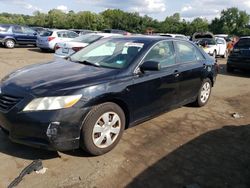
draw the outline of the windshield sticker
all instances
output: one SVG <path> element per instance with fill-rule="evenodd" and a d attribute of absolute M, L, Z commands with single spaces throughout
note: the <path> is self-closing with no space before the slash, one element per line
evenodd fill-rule
<path fill-rule="evenodd" d="M 129 42 L 124 44 L 126 45 L 124 46 L 129 47 L 137 47 L 141 48 L 145 45 L 142 43 L 137 43 Z"/>

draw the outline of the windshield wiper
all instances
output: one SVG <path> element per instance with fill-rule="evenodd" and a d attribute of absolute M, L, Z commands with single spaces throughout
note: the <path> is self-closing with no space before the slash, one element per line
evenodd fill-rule
<path fill-rule="evenodd" d="M 83 64 L 97 67 L 99 67 L 101 66 L 97 63 L 93 63 L 85 60 L 83 61 L 78 61 L 72 60 L 69 56 L 68 60 L 74 62 Z"/>
<path fill-rule="evenodd" d="M 97 63 L 93 63 L 85 60 L 83 61 L 77 61 L 80 63 L 87 65 L 96 66 L 94 67 L 99 67 L 101 66 Z"/>

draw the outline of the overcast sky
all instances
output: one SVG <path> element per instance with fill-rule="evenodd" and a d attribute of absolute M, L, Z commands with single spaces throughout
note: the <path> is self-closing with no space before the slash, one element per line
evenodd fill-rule
<path fill-rule="evenodd" d="M 110 8 L 112 9 L 117 8 L 127 11 L 138 12 L 142 15 L 146 14 L 150 16 L 159 20 L 164 20 L 166 16 L 172 15 L 173 13 L 178 12 L 181 14 L 181 17 L 186 19 L 191 20 L 195 17 L 201 17 L 206 18 L 210 20 L 219 15 L 220 11 L 227 8 L 232 7 L 237 7 L 242 10 L 246 10 L 250 15 L 250 0 L 0 0 L 0 12 L 18 13 L 27 14 L 31 15 L 34 11 L 38 10 L 42 12 L 47 12 L 52 9 L 56 8 L 66 12 L 70 10 L 74 10 L 76 12 L 89 10 L 87 11 L 100 12 Z"/>

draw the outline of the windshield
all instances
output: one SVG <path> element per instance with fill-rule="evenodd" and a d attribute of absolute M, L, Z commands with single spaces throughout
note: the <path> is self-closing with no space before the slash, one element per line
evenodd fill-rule
<path fill-rule="evenodd" d="M 76 38 L 71 41 L 76 42 L 80 42 L 89 44 L 94 42 L 102 38 L 103 36 L 98 35 L 86 34 L 88 35 L 84 35 Z"/>
<path fill-rule="evenodd" d="M 114 39 L 108 39 L 99 41 L 87 47 L 75 54 L 70 57 L 70 60 L 76 62 L 88 62 L 88 64 L 91 64 L 96 65 L 102 67 L 112 68 L 117 69 L 121 69 L 126 67 L 129 66 L 145 45 L 143 42 L 138 42 L 134 40 L 130 39 L 120 38 L 121 39 L 118 38 Z"/>
<path fill-rule="evenodd" d="M 250 48 L 250 38 L 243 38 L 245 39 L 240 39 L 238 42 L 238 44 L 237 42 L 235 46 L 239 48 Z"/>

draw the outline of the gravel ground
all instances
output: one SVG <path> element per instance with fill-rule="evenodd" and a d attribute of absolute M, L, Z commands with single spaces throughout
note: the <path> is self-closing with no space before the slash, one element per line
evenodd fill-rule
<path fill-rule="evenodd" d="M 17 176 L 25 166 L 35 159 L 42 159 L 44 166 L 49 169 L 42 176 L 35 173 L 27 175 L 18 187 L 54 188 L 59 187 L 155 187 L 182 187 L 186 185 L 202 187 L 225 187 L 232 188 L 236 187 L 245 188 L 250 187 L 250 96 L 250 74 L 241 72 L 230 74 L 225 73 L 225 59 L 218 59 L 221 66 L 221 72 L 213 89 L 212 96 L 208 105 L 202 108 L 195 108 L 186 106 L 167 113 L 130 129 L 126 130 L 120 143 L 112 152 L 98 157 L 92 157 L 83 151 L 79 150 L 61 153 L 35 149 L 10 142 L 6 136 L 0 131 L 0 187 L 7 187 L 12 180 Z M 53 60 L 53 53 L 42 53 L 36 48 L 20 47 L 12 50 L 0 48 L 0 78 L 13 71 L 24 66 Z M 231 116 L 235 112 L 242 114 L 242 118 L 236 119 Z"/>

